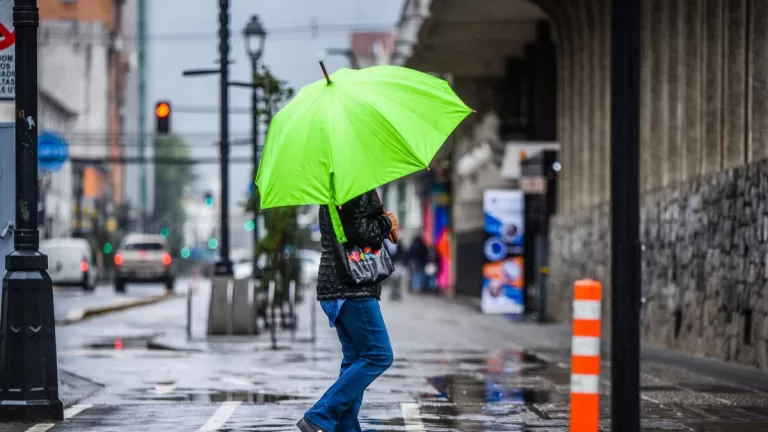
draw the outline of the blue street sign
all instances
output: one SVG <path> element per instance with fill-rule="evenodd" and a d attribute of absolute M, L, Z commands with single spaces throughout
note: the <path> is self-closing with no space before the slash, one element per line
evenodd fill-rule
<path fill-rule="evenodd" d="M 251 197 L 254 195 L 255 189 L 255 184 L 252 180 L 249 185 L 249 197 Z"/>
<path fill-rule="evenodd" d="M 63 137 L 51 132 L 44 132 L 39 135 L 38 142 L 38 161 L 40 171 L 47 172 L 55 172 L 59 170 L 68 159 L 68 145 Z"/>

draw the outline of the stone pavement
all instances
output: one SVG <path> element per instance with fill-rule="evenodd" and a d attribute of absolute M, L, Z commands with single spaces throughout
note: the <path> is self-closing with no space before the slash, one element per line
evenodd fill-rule
<path fill-rule="evenodd" d="M 317 343 L 309 341 L 308 309 L 314 302 L 302 306 L 301 328 L 295 333 L 280 331 L 278 351 L 271 350 L 267 333 L 257 337 L 203 338 L 208 291 L 204 288 L 195 298 L 195 339 L 185 340 L 185 300 L 180 299 L 117 313 L 58 329 L 60 368 L 105 386 L 97 394 L 80 399 L 68 411 L 68 419 L 57 425 L 0 425 L 0 431 L 142 431 L 152 432 L 210 430 L 229 431 L 295 431 L 294 423 L 336 377 L 340 357 L 335 334 L 317 308 Z M 398 304 L 384 299 L 382 306 L 395 349 L 395 365 L 368 390 L 360 420 L 368 431 L 566 431 L 568 426 L 569 354 L 570 334 L 566 326 L 512 322 L 500 316 L 486 316 L 467 306 L 440 298 L 407 296 Z M 761 372 L 647 348 L 643 365 L 643 430 L 712 430 L 733 431 L 768 430 L 768 378 Z M 609 366 L 605 364 L 602 376 L 602 415 L 606 431 L 610 415 Z"/>

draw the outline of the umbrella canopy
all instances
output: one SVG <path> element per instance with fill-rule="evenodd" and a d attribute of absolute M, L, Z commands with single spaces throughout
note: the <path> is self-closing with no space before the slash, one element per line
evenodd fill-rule
<path fill-rule="evenodd" d="M 453 91 L 447 81 L 408 68 L 385 65 L 358 70 L 342 69 L 323 80 L 307 85 L 273 119 L 269 128 L 256 180 L 262 209 L 284 206 L 320 204 L 338 206 L 363 193 L 402 177 L 426 168 L 452 131 L 472 112 Z"/>

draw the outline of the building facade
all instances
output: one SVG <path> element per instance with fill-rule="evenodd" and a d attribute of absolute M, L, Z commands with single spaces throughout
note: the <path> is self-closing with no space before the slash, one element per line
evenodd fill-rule
<path fill-rule="evenodd" d="M 73 221 L 71 228 L 74 233 L 86 234 L 93 231 L 92 221 L 103 224 L 111 230 L 115 228 L 116 211 L 122 200 L 123 165 L 120 160 L 123 146 L 123 133 L 121 117 L 124 88 L 124 70 L 127 62 L 123 50 L 121 19 L 123 0 L 102 0 L 63 2 L 54 0 L 41 0 L 39 4 L 41 19 L 39 65 L 40 84 L 77 115 L 73 127 L 68 136 L 72 166 L 74 203 L 72 207 Z"/>
<path fill-rule="evenodd" d="M 768 149 L 764 142 L 768 93 L 766 83 L 768 28 L 762 25 L 768 17 L 768 3 L 757 0 L 649 0 L 643 2 L 641 94 L 641 223 L 643 300 L 641 314 L 644 342 L 682 351 L 768 369 L 768 302 L 763 292 L 768 281 L 768 215 L 765 204 Z M 450 75 L 458 94 L 477 111 L 454 135 L 454 141 L 471 134 L 494 111 L 500 117 L 498 133 L 502 140 L 512 140 L 514 133 L 559 144 L 560 171 L 557 177 L 557 212 L 550 220 L 549 245 L 548 318 L 565 323 L 571 320 L 573 282 L 590 277 L 604 283 L 603 317 L 608 317 L 613 291 L 610 278 L 610 115 L 611 85 L 610 78 L 611 1 L 599 0 L 582 2 L 561 0 L 487 0 L 479 3 L 407 0 L 392 61 L 426 71 Z M 458 252 L 467 249 L 460 226 L 477 219 L 453 204 L 453 244 Z M 455 153 L 453 162 L 482 146 L 479 142 Z M 463 273 L 479 279 L 478 271 L 458 258 Z M 536 80 L 514 78 L 534 69 Z M 604 335 L 610 335 L 610 320 L 603 319 Z M 550 37 L 542 30 L 551 27 Z M 520 106 L 521 94 L 528 94 Z"/>

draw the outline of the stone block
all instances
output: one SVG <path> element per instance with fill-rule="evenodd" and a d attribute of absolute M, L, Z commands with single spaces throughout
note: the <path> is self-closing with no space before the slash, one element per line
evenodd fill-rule
<path fill-rule="evenodd" d="M 208 326 L 207 333 L 210 335 L 226 335 L 230 333 L 231 321 L 231 305 L 229 302 L 229 293 L 232 283 L 232 277 L 221 277 L 215 276 L 213 279 L 209 307 Z"/>
<path fill-rule="evenodd" d="M 767 368 L 765 346 L 768 342 L 768 296 L 762 292 L 768 280 L 768 203 L 768 160 L 717 173 L 683 185 L 647 193 L 641 200 L 641 237 L 644 247 L 642 255 L 642 330 L 644 340 L 693 353 Z M 610 213 L 607 204 L 576 212 L 556 215 L 552 222 L 551 243 L 550 308 L 555 318 L 562 321 L 570 319 L 571 286 L 574 280 L 586 274 L 601 280 L 605 287 L 604 313 L 609 314 L 610 298 Z M 753 311 L 753 345 L 744 344 L 744 325 L 741 313 L 745 308 Z M 675 337 L 673 312 L 678 308 L 684 312 L 680 334 Z"/>
<path fill-rule="evenodd" d="M 247 335 L 252 333 L 251 308 L 249 302 L 249 292 L 251 289 L 251 278 L 244 279 L 234 279 L 232 286 L 232 334 L 237 335 Z"/>

